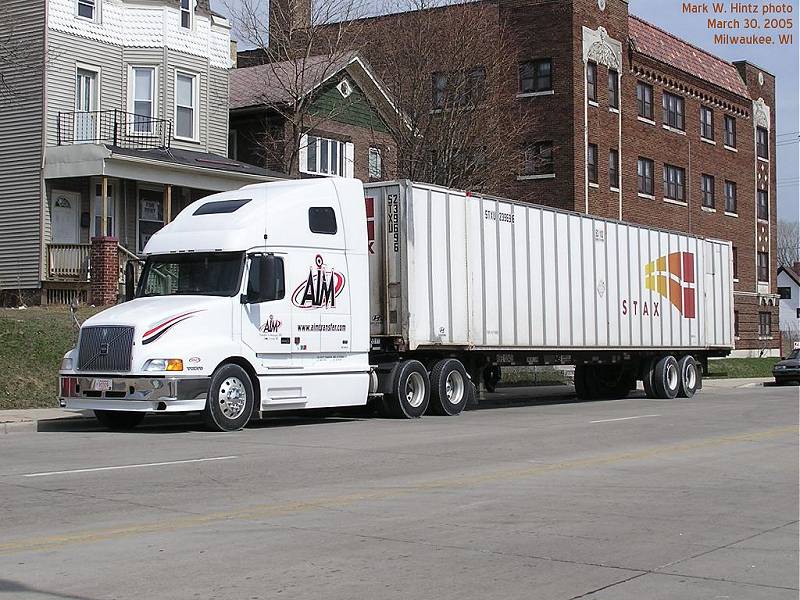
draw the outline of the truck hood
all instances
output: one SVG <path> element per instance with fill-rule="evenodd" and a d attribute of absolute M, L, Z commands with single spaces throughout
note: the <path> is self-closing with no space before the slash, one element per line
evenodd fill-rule
<path fill-rule="evenodd" d="M 148 337 L 148 333 L 154 334 L 153 329 L 161 329 L 205 312 L 224 310 L 230 303 L 230 298 L 224 297 L 194 296 L 183 295 L 181 296 L 167 296 L 147 298 L 139 298 L 114 306 L 95 315 L 85 321 L 82 326 L 123 325 L 134 326 L 136 330 L 136 337 Z"/>

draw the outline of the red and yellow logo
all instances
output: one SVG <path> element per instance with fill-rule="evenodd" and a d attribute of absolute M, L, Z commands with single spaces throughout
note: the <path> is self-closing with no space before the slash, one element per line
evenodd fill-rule
<path fill-rule="evenodd" d="M 689 252 L 675 252 L 660 257 L 645 265 L 645 288 L 656 292 L 667 299 L 685 318 L 692 319 L 696 317 L 695 262 L 694 254 Z"/>

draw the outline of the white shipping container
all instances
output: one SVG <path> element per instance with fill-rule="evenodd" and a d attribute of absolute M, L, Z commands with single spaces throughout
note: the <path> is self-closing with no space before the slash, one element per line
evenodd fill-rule
<path fill-rule="evenodd" d="M 371 335 L 402 338 L 408 350 L 447 346 L 470 349 L 569 350 L 727 350 L 733 346 L 732 268 L 730 243 L 549 208 L 404 181 L 365 185 L 369 242 Z"/>

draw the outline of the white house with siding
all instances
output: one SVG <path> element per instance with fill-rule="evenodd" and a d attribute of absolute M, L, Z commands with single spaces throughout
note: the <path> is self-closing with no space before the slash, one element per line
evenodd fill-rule
<path fill-rule="evenodd" d="M 262 168 L 227 159 L 229 71 L 232 66 L 229 22 L 209 9 L 209 0 L 1 0 L 0 34 L 19 41 L 24 50 L 3 73 L 7 85 L 0 95 L 0 265 L 0 295 L 15 296 L 20 290 L 49 303 L 86 299 L 87 282 L 91 274 L 90 239 L 111 236 L 118 240 L 121 262 L 141 251 L 148 238 L 186 205 L 204 195 L 278 177 Z"/>
<path fill-rule="evenodd" d="M 800 342 L 800 261 L 789 267 L 779 266 L 777 277 L 777 287 L 780 298 L 779 316 L 780 328 L 784 344 L 783 352 L 787 354 L 795 342 Z"/>

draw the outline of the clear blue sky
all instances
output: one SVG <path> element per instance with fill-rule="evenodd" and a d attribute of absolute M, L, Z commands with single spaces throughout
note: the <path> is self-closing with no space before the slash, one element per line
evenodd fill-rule
<path fill-rule="evenodd" d="M 792 13 L 787 15 L 769 15 L 777 17 L 790 17 L 793 21 L 794 44 L 790 46 L 716 46 L 713 42 L 713 32 L 707 29 L 707 15 L 681 14 L 682 0 L 629 0 L 630 12 L 639 16 L 666 30 L 677 34 L 684 39 L 729 61 L 747 60 L 777 76 L 777 156 L 778 214 L 780 219 L 798 221 L 800 210 L 800 107 L 798 103 L 800 60 L 800 36 L 797 31 L 800 12 L 797 0 L 786 1 L 792 8 Z M 227 4 L 236 6 L 236 0 L 212 0 L 214 8 L 224 14 L 228 12 Z M 748 30 L 731 30 L 733 34 L 746 34 Z M 760 6 L 764 4 L 765 0 L 754 0 Z M 730 0 L 712 0 L 729 4 Z"/>

